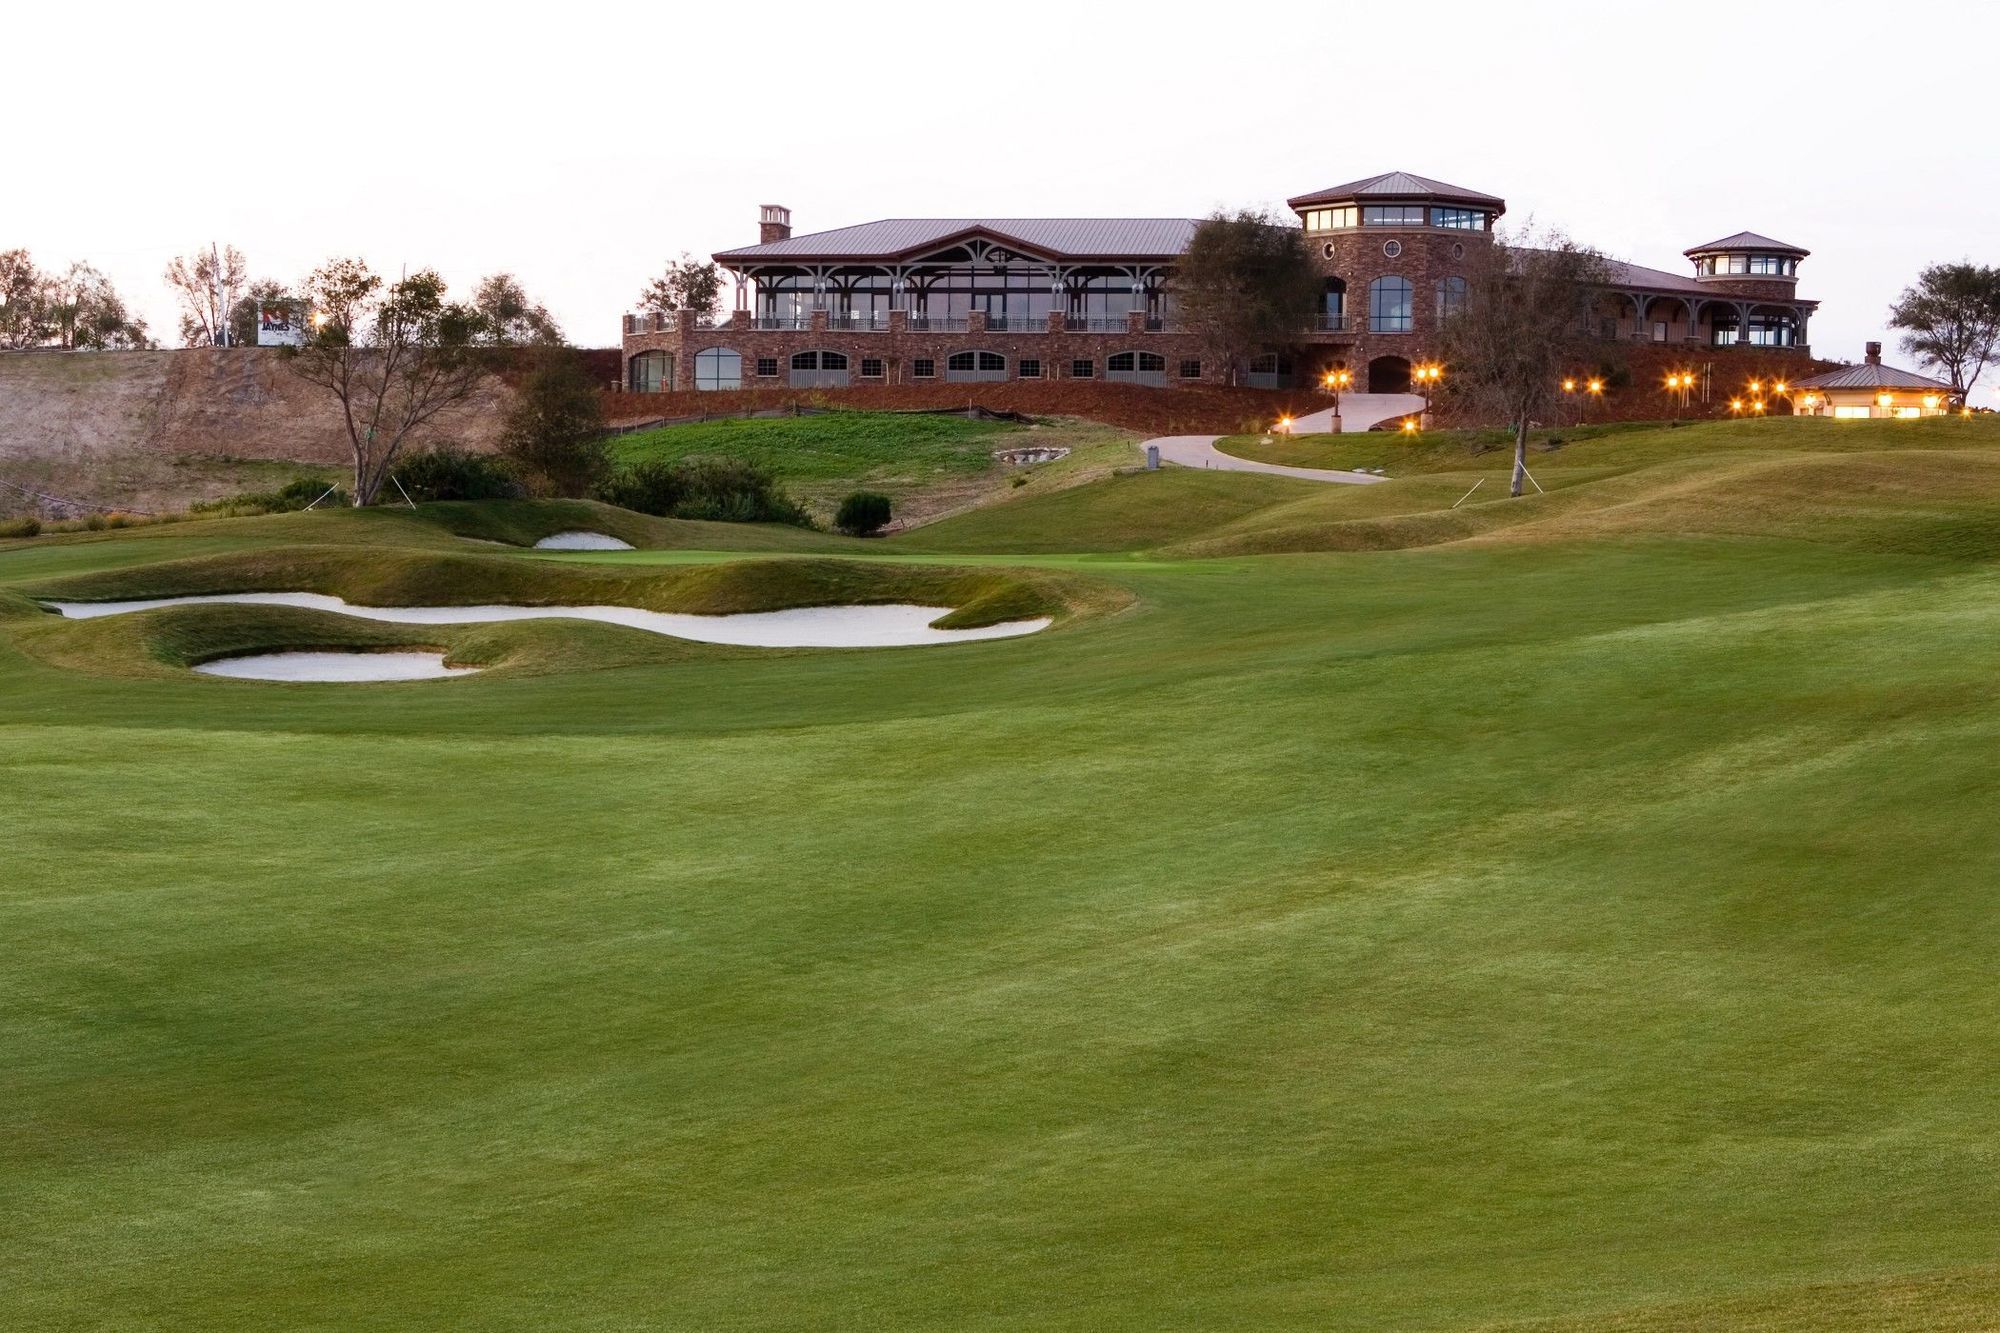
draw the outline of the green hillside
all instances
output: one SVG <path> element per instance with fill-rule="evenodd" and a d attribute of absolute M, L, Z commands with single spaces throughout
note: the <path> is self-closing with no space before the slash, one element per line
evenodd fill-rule
<path fill-rule="evenodd" d="M 1981 1329 L 2000 1323 L 1993 1156 L 2000 862 L 2000 420 L 1932 423 L 1751 423 L 1618 432 L 1534 455 L 1547 495 L 1450 505 L 1505 459 L 1446 441 L 1372 488 L 1171 469 L 1038 489 L 881 541 L 529 504 L 234 519 L 0 543 L 0 1115 L 0 1323 L 13 1328 L 1364 1329 Z M 379 604 L 589 601 L 708 612 L 907 600 L 960 609 L 962 623 L 1046 613 L 1053 627 L 1019 639 L 855 651 L 735 649 L 568 621 L 401 627 L 285 607 L 189 606 L 70 622 L 36 603 L 288 586 Z M 205 678 L 185 669 L 220 652 L 421 645 L 486 669 L 457 680 L 293 686 Z M 525 544 L 577 525 L 618 532 L 641 550 L 549 557 Z"/>

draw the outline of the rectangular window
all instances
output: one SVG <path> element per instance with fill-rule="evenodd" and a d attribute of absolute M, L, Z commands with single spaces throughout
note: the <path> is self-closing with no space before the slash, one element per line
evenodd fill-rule
<path fill-rule="evenodd" d="M 1865 406 L 1843 405 L 1834 407 L 1833 414 L 1836 419 L 1865 419 L 1871 417 L 1871 408 Z"/>
<path fill-rule="evenodd" d="M 1179 365 L 1179 377 L 1185 379 L 1197 379 L 1201 377 L 1202 369 L 1202 364 L 1199 360 L 1191 359 L 1183 359 Z"/>
<path fill-rule="evenodd" d="M 778 375 L 779 369 L 778 359 L 774 357 L 759 357 L 756 361 L 756 368 L 755 372 L 758 377 L 774 377 Z"/>
<path fill-rule="evenodd" d="M 1039 359 L 1025 358 L 1018 362 L 1019 377 L 1025 379 L 1042 379 L 1042 367 Z"/>
<path fill-rule="evenodd" d="M 1485 230 L 1485 214 L 1479 210 L 1458 208 L 1432 208 L 1431 213 L 1431 225 L 1442 228 L 1476 230 Z"/>
<path fill-rule="evenodd" d="M 1094 377 L 1094 361 L 1087 359 L 1076 359 L 1071 362 L 1070 377 L 1076 379 L 1089 379 Z"/>
<path fill-rule="evenodd" d="M 917 358 L 912 363 L 912 372 L 913 378 L 921 379 L 934 378 L 936 373 L 935 360 L 928 358 Z"/>
<path fill-rule="evenodd" d="M 879 379 L 884 378 L 884 362 L 881 358 L 865 357 L 861 359 L 860 376 L 865 379 Z"/>
<path fill-rule="evenodd" d="M 1363 226 L 1424 226 L 1426 221 L 1426 209 L 1420 205 L 1373 205 L 1362 207 L 1361 220 Z"/>

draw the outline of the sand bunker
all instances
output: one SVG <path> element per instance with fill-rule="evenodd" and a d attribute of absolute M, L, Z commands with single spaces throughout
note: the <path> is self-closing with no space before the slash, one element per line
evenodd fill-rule
<path fill-rule="evenodd" d="M 553 534 L 534 543 L 534 549 L 587 551 L 592 550 L 634 550 L 631 544 L 607 534 L 589 531 L 573 530 Z"/>
<path fill-rule="evenodd" d="M 445 666 L 443 654 L 431 652 L 348 652 L 296 651 L 223 658 L 195 666 L 194 671 L 214 676 L 264 681 L 371 682 L 438 679 L 475 673 L 477 668 L 456 668 Z"/>
<path fill-rule="evenodd" d="M 93 618 L 177 605 L 220 603 L 300 607 L 390 623 L 433 625 L 544 619 L 578 619 L 625 626 L 692 641 L 738 646 L 847 648 L 924 645 L 1020 636 L 1042 630 L 1052 622 L 1048 617 L 1007 622 L 970 629 L 937 629 L 930 622 L 950 612 L 948 608 L 903 604 L 860 606 L 827 606 L 731 615 L 691 615 L 613 606 L 514 606 L 372 607 L 352 605 L 338 597 L 311 593 L 242 593 L 189 596 L 114 602 L 46 602 L 48 607 L 70 618 Z"/>

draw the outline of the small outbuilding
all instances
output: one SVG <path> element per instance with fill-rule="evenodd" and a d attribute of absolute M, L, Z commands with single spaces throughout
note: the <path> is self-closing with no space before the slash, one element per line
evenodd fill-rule
<path fill-rule="evenodd" d="M 1956 391 L 1950 384 L 1930 377 L 1882 364 L 1880 342 L 1867 343 L 1865 362 L 1794 382 L 1794 402 L 1797 415 L 1850 419 L 1931 417 L 1947 414 L 1954 409 Z"/>

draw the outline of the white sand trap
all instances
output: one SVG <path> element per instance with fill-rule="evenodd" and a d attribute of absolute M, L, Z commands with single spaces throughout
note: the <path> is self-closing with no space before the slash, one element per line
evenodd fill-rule
<path fill-rule="evenodd" d="M 534 549 L 587 551 L 592 550 L 634 550 L 631 544 L 607 534 L 589 531 L 573 530 L 553 534 L 534 543 Z"/>
<path fill-rule="evenodd" d="M 473 674 L 479 669 L 446 667 L 442 653 L 418 652 L 327 652 L 295 651 L 224 658 L 195 666 L 195 672 L 222 677 L 266 681 L 331 682 L 368 682 L 426 680 Z"/>
<path fill-rule="evenodd" d="M 542 619 L 578 619 L 625 626 L 692 641 L 738 646 L 847 648 L 921 645 L 1013 637 L 1038 632 L 1053 622 L 1046 617 L 965 629 L 934 629 L 929 622 L 949 612 L 949 608 L 902 604 L 863 606 L 827 606 L 731 615 L 691 615 L 613 606 L 512 606 L 372 607 L 352 605 L 337 597 L 310 593 L 246 593 L 175 597 L 117 602 L 45 602 L 67 618 L 92 618 L 176 605 L 219 603 L 286 606 L 326 611 L 389 623 L 435 625 Z"/>

